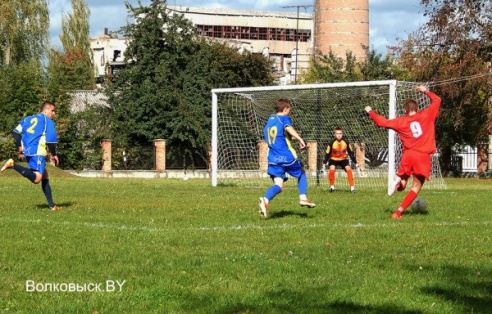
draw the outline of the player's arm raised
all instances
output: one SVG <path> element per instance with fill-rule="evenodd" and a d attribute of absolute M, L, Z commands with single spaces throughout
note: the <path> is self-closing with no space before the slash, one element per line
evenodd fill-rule
<path fill-rule="evenodd" d="M 369 106 L 366 106 L 364 110 L 365 110 L 371 119 L 375 122 L 377 126 L 385 128 L 394 129 L 396 129 L 398 125 L 394 120 L 385 118 L 385 117 L 378 114 Z"/>

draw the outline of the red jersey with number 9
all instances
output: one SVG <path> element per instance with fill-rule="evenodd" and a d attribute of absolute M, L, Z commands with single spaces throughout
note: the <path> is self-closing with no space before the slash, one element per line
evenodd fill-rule
<path fill-rule="evenodd" d="M 387 119 L 384 117 L 375 113 L 374 111 L 370 111 L 369 115 L 378 126 L 393 130 L 398 133 L 398 135 L 403 145 L 403 151 L 410 150 L 431 154 L 436 152 L 435 137 L 435 122 L 438 116 L 441 102 L 441 98 L 429 91 L 425 91 L 425 95 L 429 97 L 432 103 L 427 108 L 412 115 L 407 115 L 391 119 Z"/>

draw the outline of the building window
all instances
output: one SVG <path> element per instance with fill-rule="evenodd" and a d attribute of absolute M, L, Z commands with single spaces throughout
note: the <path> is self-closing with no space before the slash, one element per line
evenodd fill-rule
<path fill-rule="evenodd" d="M 199 35 L 202 36 L 214 38 L 236 39 L 259 40 L 290 41 L 307 42 L 311 40 L 311 30 L 300 29 L 296 33 L 296 29 L 274 28 L 239 26 L 204 25 L 197 24 L 195 27 Z"/>

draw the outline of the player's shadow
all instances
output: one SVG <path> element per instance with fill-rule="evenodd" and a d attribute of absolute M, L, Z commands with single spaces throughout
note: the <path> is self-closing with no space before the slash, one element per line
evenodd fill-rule
<path fill-rule="evenodd" d="M 271 219 L 277 219 L 286 217 L 291 216 L 297 216 L 300 218 L 308 218 L 308 216 L 306 213 L 302 213 L 288 210 L 280 210 L 282 211 L 277 211 L 270 214 L 269 217 Z"/>
<path fill-rule="evenodd" d="M 72 202 L 65 202 L 63 203 L 59 203 L 55 204 L 61 207 L 61 210 L 66 209 L 67 209 L 73 205 L 75 204 Z M 39 204 L 35 205 L 37 209 L 44 210 L 49 210 L 49 208 L 47 204 L 45 203 L 43 204 Z"/>
<path fill-rule="evenodd" d="M 404 211 L 402 215 L 410 217 L 411 216 L 424 216 L 429 215 L 429 211 L 425 210 L 425 211 L 418 212 L 414 212 L 411 208 L 408 208 L 408 209 Z M 383 210 L 383 212 L 389 214 L 390 216 L 393 212 L 394 214 L 394 209 L 387 207 L 386 206 Z"/>

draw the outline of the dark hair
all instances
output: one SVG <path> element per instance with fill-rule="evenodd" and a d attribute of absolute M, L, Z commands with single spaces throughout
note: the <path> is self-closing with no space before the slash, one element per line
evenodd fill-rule
<path fill-rule="evenodd" d="M 41 105 L 40 112 L 41 112 L 49 106 L 52 106 L 56 107 L 55 103 L 51 101 L 44 101 Z"/>
<path fill-rule="evenodd" d="M 343 133 L 343 131 L 341 127 L 336 127 L 335 129 L 334 127 L 334 132 L 338 131 L 342 131 Z"/>
<path fill-rule="evenodd" d="M 404 109 L 406 113 L 413 111 L 418 112 L 418 106 L 417 102 L 413 99 L 407 99 L 403 105 L 403 109 Z"/>
<path fill-rule="evenodd" d="M 282 112 L 285 108 L 291 108 L 291 102 L 290 100 L 285 98 L 278 99 L 275 105 L 275 109 L 276 113 Z"/>

